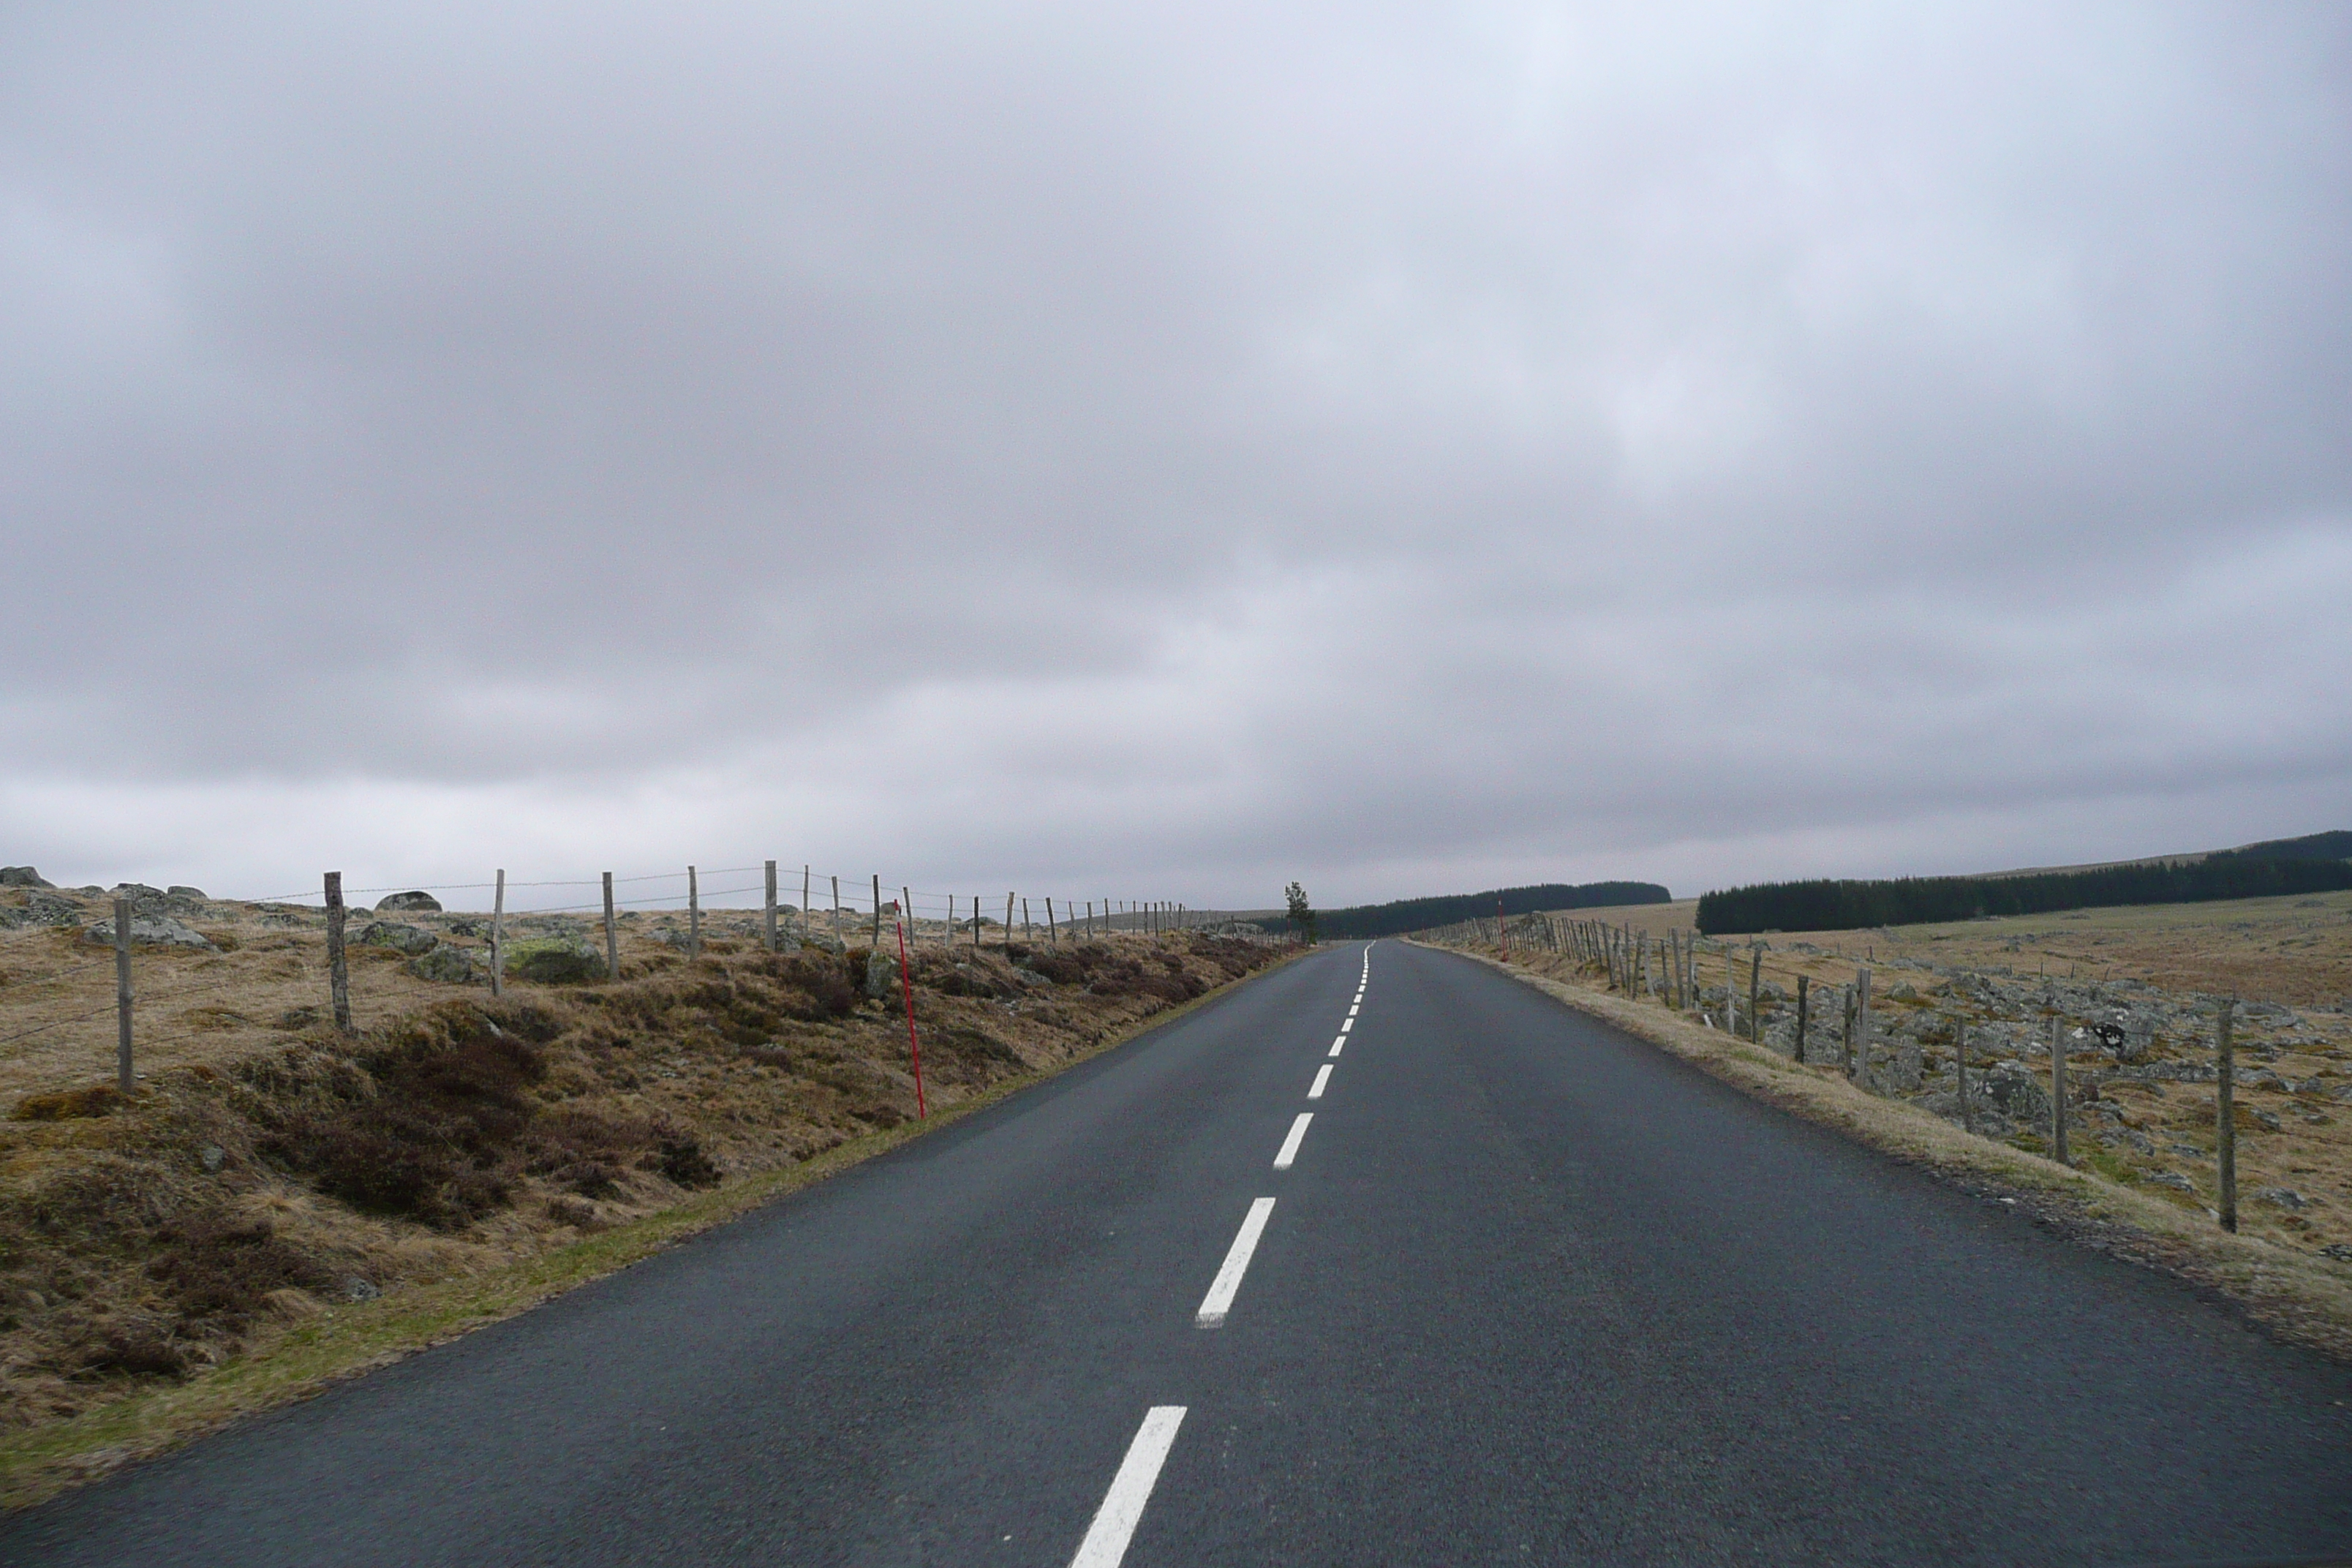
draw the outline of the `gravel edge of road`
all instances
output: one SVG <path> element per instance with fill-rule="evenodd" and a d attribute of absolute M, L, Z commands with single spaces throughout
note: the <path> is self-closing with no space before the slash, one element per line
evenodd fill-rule
<path fill-rule="evenodd" d="M 2352 1364 L 2352 1273 L 2256 1239 L 2231 1235 L 2202 1218 L 2098 1176 L 1974 1135 L 1907 1104 L 1866 1094 L 1831 1069 L 1800 1066 L 1773 1052 L 1612 995 L 1542 976 L 1475 952 L 1414 942 L 1485 964 L 1532 989 L 1697 1068 L 1728 1087 L 1910 1164 L 1990 1202 L 2010 1202 L 2069 1241 L 2182 1279 L 2278 1339 Z"/>
<path fill-rule="evenodd" d="M 0 1440 L 0 1510 L 16 1511 L 164 1454 L 243 1420 L 316 1395 L 334 1385 L 530 1310 L 580 1286 L 608 1277 L 668 1248 L 1026 1091 L 1172 1023 L 1315 951 L 1303 948 L 1193 998 L 1160 1011 L 1046 1069 L 1005 1082 L 928 1118 L 867 1134 L 793 1167 L 761 1173 L 541 1255 L 479 1275 L 410 1290 L 361 1307 L 334 1309 L 315 1329 L 290 1336 L 265 1354 L 236 1362 L 193 1383 L 139 1394 L 68 1421 Z"/>

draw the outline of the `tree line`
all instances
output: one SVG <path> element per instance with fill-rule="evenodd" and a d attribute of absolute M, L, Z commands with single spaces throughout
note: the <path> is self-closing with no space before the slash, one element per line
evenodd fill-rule
<path fill-rule="evenodd" d="M 1370 938 L 1423 930 L 1496 914 L 1498 901 L 1505 916 L 1583 908 L 1670 902 L 1672 895 L 1664 886 L 1633 881 L 1606 881 L 1579 885 L 1547 884 L 1458 895 L 1434 896 L 1316 912 L 1313 918 L 1321 936 L 1340 939 Z"/>
<path fill-rule="evenodd" d="M 1697 902 L 1696 928 L 1706 936 L 1769 931 L 1828 931 L 1952 921 L 1981 917 L 2045 913 L 2103 906 L 2207 901 L 2338 890 L 2352 887 L 2352 864 L 2341 859 L 2268 858 L 2240 852 L 2215 854 L 2191 864 L 2159 863 L 2015 876 L 1913 878 L 1878 880 L 1822 879 L 1757 885 L 1706 893 Z"/>

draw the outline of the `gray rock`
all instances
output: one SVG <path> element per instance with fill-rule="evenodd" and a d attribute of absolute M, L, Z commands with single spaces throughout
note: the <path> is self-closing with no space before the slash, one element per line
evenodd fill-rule
<path fill-rule="evenodd" d="M 353 1276 L 346 1279 L 342 1283 L 342 1293 L 346 1301 L 358 1302 L 377 1299 L 382 1294 L 378 1288 L 362 1277 Z"/>
<path fill-rule="evenodd" d="M 2148 1175 L 2146 1179 L 2147 1184 L 2161 1186 L 2186 1193 L 2193 1194 L 2196 1190 L 2195 1184 L 2186 1176 L 2178 1172 L 2165 1171 Z"/>
<path fill-rule="evenodd" d="M 436 936 L 417 927 L 396 922 L 371 921 L 352 939 L 357 944 L 387 947 L 412 956 L 420 956 L 432 951 L 439 942 Z"/>
<path fill-rule="evenodd" d="M 2252 1119 L 2260 1128 L 2272 1132 L 2282 1131 L 2283 1125 L 2280 1118 L 2275 1113 L 2262 1110 L 2253 1110 L 2250 1113 Z"/>
<path fill-rule="evenodd" d="M 131 917 L 130 933 L 132 945 L 184 947 L 206 951 L 218 951 L 210 940 L 168 916 L 142 914 L 134 911 Z M 112 920 L 95 922 L 84 930 L 82 940 L 87 943 L 111 947 L 117 939 Z"/>
<path fill-rule="evenodd" d="M 415 911 L 440 911 L 443 907 L 437 899 L 424 890 L 410 890 L 389 895 L 375 903 L 374 910 L 378 912 Z"/>
<path fill-rule="evenodd" d="M 899 987 L 899 971 L 896 956 L 878 949 L 868 953 L 864 984 L 865 994 L 870 998 L 884 999 L 897 994 Z"/>
<path fill-rule="evenodd" d="M 166 889 L 166 896 L 170 898 L 201 902 L 206 900 L 206 895 L 199 889 L 183 885 L 174 885 Z"/>
<path fill-rule="evenodd" d="M 206 1144 L 199 1152 L 199 1159 L 202 1169 L 208 1174 L 216 1173 L 222 1169 L 226 1159 L 226 1152 L 220 1145 Z"/>
<path fill-rule="evenodd" d="M 2250 1195 L 2253 1201 L 2292 1212 L 2300 1211 L 2311 1205 L 2313 1201 L 2294 1189 L 2281 1186 L 2265 1186 L 2254 1189 Z"/>
<path fill-rule="evenodd" d="M 2049 1110 L 2049 1097 L 2035 1076 L 2015 1062 L 2003 1062 L 1991 1068 L 1985 1077 L 1983 1093 L 2001 1114 L 2028 1124 L 2046 1121 Z"/>
<path fill-rule="evenodd" d="M 0 887 L 14 886 L 47 889 L 54 885 L 41 878 L 35 868 L 28 866 L 16 867 L 0 867 Z"/>
<path fill-rule="evenodd" d="M 28 923 L 54 925 L 79 924 L 83 908 L 78 900 L 52 892 L 36 890 L 28 895 L 25 910 Z"/>
<path fill-rule="evenodd" d="M 411 973 L 421 979 L 439 984 L 471 984 L 476 977 L 477 970 L 472 955 L 466 950 L 444 943 L 411 962 L 407 967 Z"/>
<path fill-rule="evenodd" d="M 503 956 L 506 972 L 520 978 L 544 984 L 574 984 L 607 979 L 605 954 L 585 942 L 562 939 L 544 939 L 515 946 Z"/>
<path fill-rule="evenodd" d="M 2319 1255 L 2337 1261 L 2352 1262 L 2352 1244 L 2336 1243 L 2319 1247 Z"/>

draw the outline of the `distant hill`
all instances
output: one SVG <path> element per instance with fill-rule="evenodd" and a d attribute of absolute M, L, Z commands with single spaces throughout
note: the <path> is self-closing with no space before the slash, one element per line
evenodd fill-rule
<path fill-rule="evenodd" d="M 1874 880 L 1826 879 L 1757 885 L 1703 894 L 1695 919 L 1699 932 L 1712 935 L 1775 931 L 1824 931 L 1948 921 L 1990 915 L 2034 914 L 2104 906 L 2207 901 L 2352 889 L 2352 831 L 2336 831 L 2187 857 L 2171 857 L 2080 869 Z"/>
<path fill-rule="evenodd" d="M 1611 881 L 1580 885 L 1549 884 L 1459 895 L 1434 896 L 1318 912 L 1318 934 L 1339 938 L 1368 938 L 1428 929 L 1496 913 L 1498 901 L 1506 915 L 1581 908 L 1670 902 L 1672 895 L 1664 886 L 1632 881 Z"/>

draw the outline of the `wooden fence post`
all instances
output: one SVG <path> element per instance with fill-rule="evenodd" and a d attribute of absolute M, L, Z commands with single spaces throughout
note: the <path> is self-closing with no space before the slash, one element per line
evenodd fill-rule
<path fill-rule="evenodd" d="M 875 951 L 880 951 L 880 928 L 882 918 L 882 903 L 877 872 L 872 878 L 873 919 L 872 925 L 871 948 Z"/>
<path fill-rule="evenodd" d="M 1858 1038 L 1856 1044 L 1855 1070 L 1865 1088 L 1870 1087 L 1869 1055 L 1872 1031 L 1871 1021 L 1870 971 L 1866 966 L 1858 969 L 1855 1016 Z"/>
<path fill-rule="evenodd" d="M 1048 916 L 1049 942 L 1054 946 L 1058 946 L 1058 931 L 1055 915 L 1053 899 L 1048 895 L 1045 900 Z"/>
<path fill-rule="evenodd" d="M 2238 1227 L 2235 1150 L 2233 1024 L 2234 996 L 2222 1002 L 2217 1026 L 2217 1154 L 2219 1187 L 2220 1222 L 2224 1229 L 2234 1233 Z"/>
<path fill-rule="evenodd" d="M 1003 931 L 1003 945 L 1008 953 L 1012 942 L 1013 920 L 1015 895 L 1009 891 L 1007 897 L 1005 921 Z"/>
<path fill-rule="evenodd" d="M 1749 1037 L 1752 1043 L 1761 1044 L 1759 995 L 1760 986 L 1760 963 L 1763 947 L 1761 943 L 1751 942 L 1751 972 L 1748 990 L 1749 1010 Z"/>
<path fill-rule="evenodd" d="M 1738 1031 L 1738 1014 L 1736 988 L 1736 963 L 1730 944 L 1727 942 L 1724 951 L 1727 992 L 1726 1031 L 1736 1037 Z"/>
<path fill-rule="evenodd" d="M 839 878 L 834 874 L 831 878 L 833 909 L 832 915 L 832 936 L 837 946 L 842 944 L 842 910 L 840 899 Z"/>
<path fill-rule="evenodd" d="M 132 913 L 132 900 L 125 896 L 114 900 L 114 938 L 118 1011 L 118 1089 L 125 1098 L 134 1090 L 133 1024 L 133 1003 L 131 927 Z"/>
<path fill-rule="evenodd" d="M 1034 931 L 1028 901 L 1024 897 L 1021 901 L 1021 916 L 1024 942 L 1034 941 Z"/>
<path fill-rule="evenodd" d="M 496 871 L 493 917 L 490 942 L 490 992 L 495 998 L 503 994 L 503 910 L 506 873 L 502 868 Z"/>
<path fill-rule="evenodd" d="M 2052 1062 L 2052 1143 L 2053 1157 L 2062 1164 L 2069 1164 L 2066 1109 L 2065 1054 L 2059 1013 L 2054 996 L 2045 995 L 2045 1005 L 2049 1008 L 2048 1038 Z"/>
<path fill-rule="evenodd" d="M 335 1026 L 341 1034 L 353 1034 L 345 947 L 345 909 L 340 871 L 325 873 L 324 882 L 328 928 L 328 950 L 331 1004 Z"/>
<path fill-rule="evenodd" d="M 801 911 L 803 918 L 800 929 L 801 937 L 804 940 L 809 936 L 812 908 L 810 868 L 804 862 L 803 874 L 803 891 Z"/>
<path fill-rule="evenodd" d="M 1974 1134 L 1973 1109 L 1969 1098 L 1966 1072 L 1967 1030 L 1966 1020 L 1956 1016 L 1954 1023 L 1955 1075 L 1964 1131 Z"/>
<path fill-rule="evenodd" d="M 772 954 L 779 951 L 778 923 L 777 914 L 778 901 L 777 863 L 771 858 L 764 863 L 764 889 L 763 905 L 765 942 L 767 950 Z"/>
<path fill-rule="evenodd" d="M 699 948 L 700 917 L 698 900 L 698 882 L 697 868 L 689 864 L 688 870 L 688 886 L 689 922 L 688 952 L 689 958 L 698 957 Z"/>
<path fill-rule="evenodd" d="M 1809 1000 L 1810 976 L 1801 973 L 1797 981 L 1797 1013 L 1793 1058 L 1800 1066 L 1805 1062 L 1807 1028 L 1809 1016 Z"/>
<path fill-rule="evenodd" d="M 982 925 L 982 914 L 981 895 L 975 895 L 972 910 L 973 937 L 973 947 L 976 952 L 980 950 L 982 943 L 981 929 Z"/>
<path fill-rule="evenodd" d="M 900 907 L 904 915 L 904 922 L 910 941 L 918 940 L 918 931 L 910 889 L 902 884 L 902 897 Z"/>
<path fill-rule="evenodd" d="M 615 983 L 619 977 L 617 945 L 617 931 L 614 890 L 613 872 L 606 871 L 602 874 L 604 929 L 608 961 L 608 977 Z"/>
<path fill-rule="evenodd" d="M 1854 1075 L 1854 1000 L 1852 987 L 1842 987 L 1840 991 L 1841 1011 L 1841 1040 L 1842 1066 L 1845 1076 L 1851 1080 Z"/>

